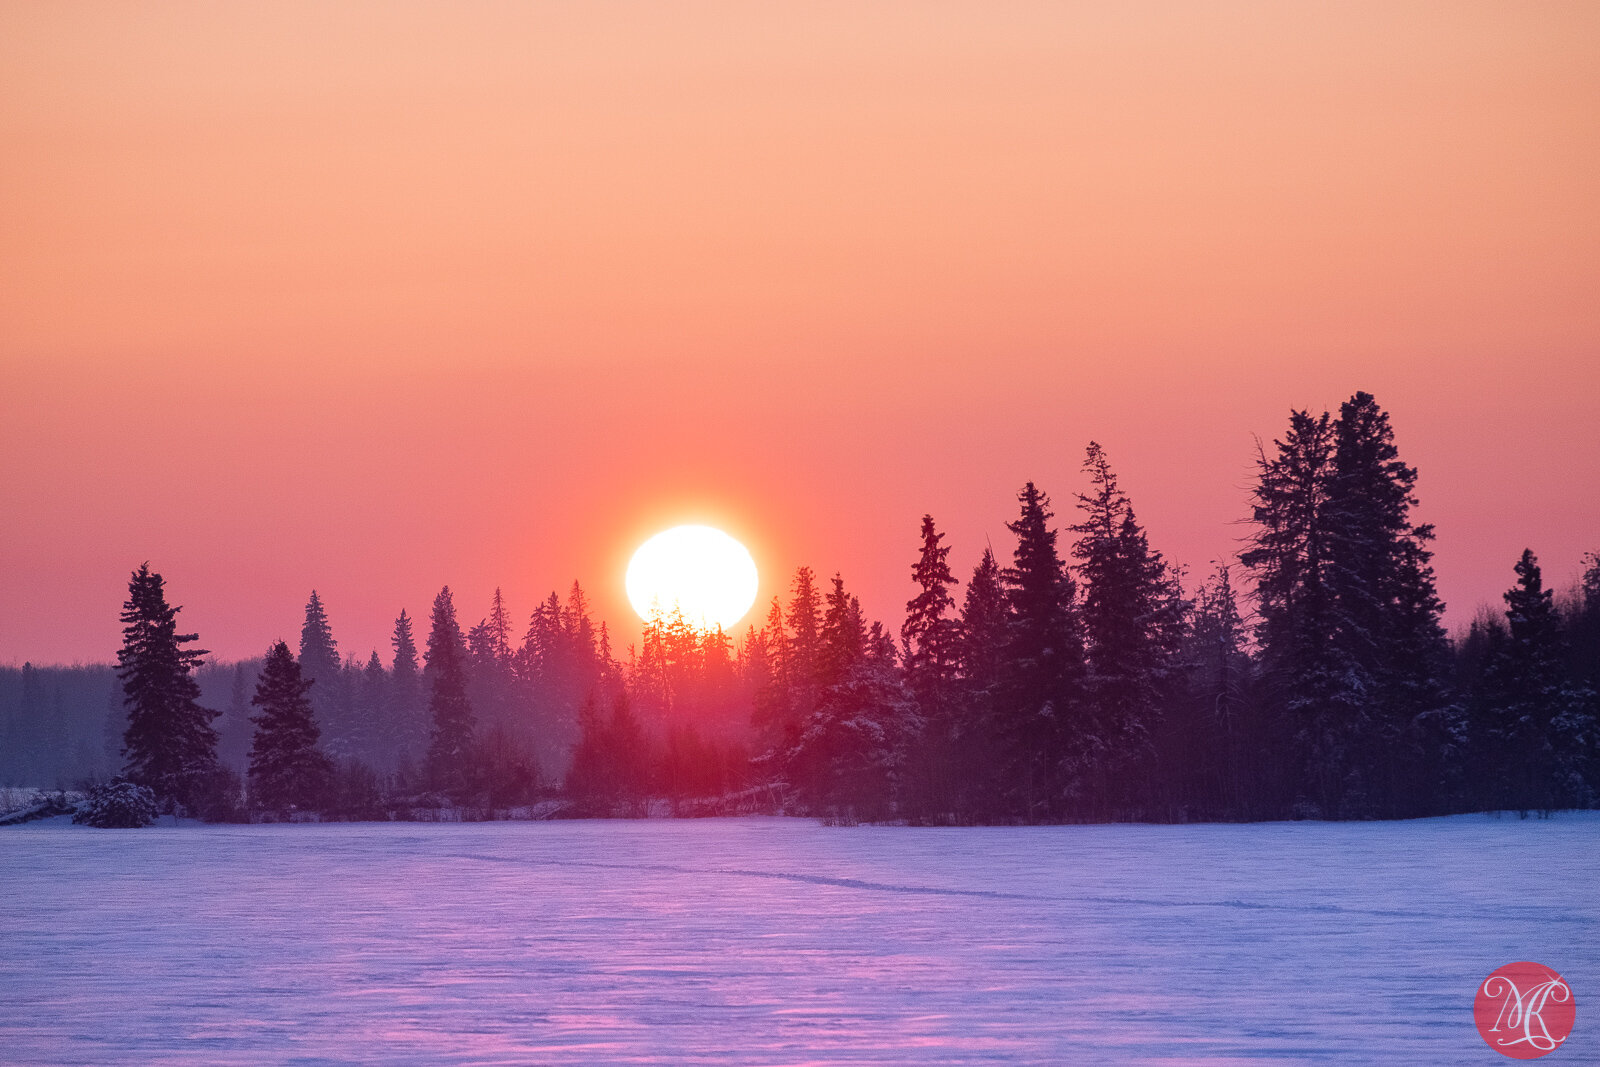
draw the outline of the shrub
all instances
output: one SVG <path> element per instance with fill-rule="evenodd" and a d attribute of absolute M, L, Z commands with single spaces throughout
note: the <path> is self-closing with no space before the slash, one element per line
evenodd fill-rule
<path fill-rule="evenodd" d="M 135 828 L 147 826 L 155 821 L 157 809 L 154 793 L 147 788 L 120 778 L 94 789 L 86 802 L 74 815 L 73 822 L 101 828 Z"/>

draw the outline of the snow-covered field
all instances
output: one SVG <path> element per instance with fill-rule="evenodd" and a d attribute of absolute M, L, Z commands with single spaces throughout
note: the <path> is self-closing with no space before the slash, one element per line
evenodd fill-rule
<path fill-rule="evenodd" d="M 1064 1063 L 1503 1063 L 1476 1035 L 1471 1014 L 1475 985 L 1500 964 L 1530 958 L 1561 970 L 1577 995 L 1577 1028 L 1551 1064 L 1600 1061 L 1600 819 L 1592 813 L 1535 822 L 1477 816 L 1403 823 L 921 829 L 886 827 L 831 828 L 782 818 L 691 821 L 201 827 L 96 832 L 58 819 L 0 831 L 0 1060 L 10 1063 L 367 1061 L 381 1063 L 640 1061 L 763 1063 L 1009 1060 Z"/>

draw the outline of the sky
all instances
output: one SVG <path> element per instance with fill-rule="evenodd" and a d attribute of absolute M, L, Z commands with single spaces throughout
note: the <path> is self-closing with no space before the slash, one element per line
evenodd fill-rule
<path fill-rule="evenodd" d="M 1392 414 L 1402 457 L 1420 468 L 1418 518 L 1437 524 L 1436 569 L 1452 627 L 1499 598 L 1525 545 L 1563 585 L 1600 543 L 1600 62 L 1600 6 L 1589 3 L 645 3 L 1 3 L 0 14 L 0 663 L 103 662 L 115 657 L 129 572 L 148 559 L 206 649 L 232 660 L 297 637 L 309 591 L 319 591 L 345 653 L 384 652 L 399 609 L 421 617 L 446 583 L 466 625 L 483 617 L 497 585 L 518 617 L 578 578 L 624 647 L 639 634 L 621 579 L 634 546 L 679 521 L 717 524 L 750 546 L 766 604 L 800 564 L 843 576 L 871 616 L 899 627 L 924 512 L 933 514 L 964 580 L 986 543 L 1008 556 L 1018 487 L 1033 479 L 1070 523 L 1087 442 L 1102 443 L 1154 545 L 1197 577 L 1239 550 L 1258 440 L 1270 448 L 1292 408 L 1328 409 L 1366 389 Z"/>

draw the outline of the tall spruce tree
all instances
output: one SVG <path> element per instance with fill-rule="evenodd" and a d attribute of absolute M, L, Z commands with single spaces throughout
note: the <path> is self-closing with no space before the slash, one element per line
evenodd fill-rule
<path fill-rule="evenodd" d="M 309 681 L 316 683 L 336 675 L 340 667 L 340 659 L 336 642 L 323 604 L 316 590 L 312 590 L 305 609 L 305 619 L 302 627 L 299 645 L 299 664 L 302 672 Z"/>
<path fill-rule="evenodd" d="M 1047 497 L 1030 482 L 1018 493 L 1021 515 L 1007 526 L 1018 537 L 1012 565 L 1002 573 L 1009 607 L 1005 659 L 996 706 L 999 731 L 1008 749 L 1007 760 L 1015 810 L 1026 818 L 1052 817 L 1063 813 L 1068 800 L 1083 788 L 1088 771 L 1106 746 L 1083 716 L 1084 647 L 1073 581 L 1058 555 Z"/>
<path fill-rule="evenodd" d="M 1240 559 L 1253 574 L 1257 604 L 1257 639 L 1261 652 L 1262 679 L 1269 692 L 1268 699 L 1282 722 L 1294 763 L 1285 783 L 1286 799 L 1295 799 L 1300 812 L 1337 816 L 1355 768 L 1364 709 L 1360 693 L 1343 683 L 1354 675 L 1344 657 L 1345 646 L 1329 640 L 1335 628 L 1335 609 L 1328 573 L 1331 567 L 1326 505 L 1333 446 L 1332 417 L 1293 410 L 1287 434 L 1275 443 L 1275 455 L 1260 450 L 1252 516 L 1256 529 Z"/>
<path fill-rule="evenodd" d="M 1416 792 L 1419 785 L 1431 791 L 1440 787 L 1438 767 L 1430 767 L 1424 748 L 1435 749 L 1451 731 L 1456 712 L 1449 704 L 1444 684 L 1449 652 L 1431 565 L 1432 526 L 1411 523 L 1417 470 L 1401 461 L 1388 416 L 1369 393 L 1358 392 L 1342 406 L 1334 427 L 1334 446 L 1325 506 L 1329 551 L 1328 585 L 1335 611 L 1330 641 L 1339 646 L 1348 673 L 1343 685 L 1365 696 L 1359 760 L 1365 766 L 1369 811 L 1413 815 L 1429 810 L 1432 797 Z"/>
<path fill-rule="evenodd" d="M 426 751 L 429 735 L 418 654 L 411 619 L 403 608 L 396 620 L 391 642 L 393 650 L 391 700 L 388 716 L 393 728 L 384 732 L 389 739 L 385 754 L 390 761 L 410 761 L 418 758 Z"/>
<path fill-rule="evenodd" d="M 340 655 L 325 608 L 316 590 L 312 590 L 306 607 L 299 645 L 299 662 L 303 675 L 315 684 L 311 697 L 314 710 L 322 723 L 336 733 L 342 734 L 346 709 L 344 679 Z"/>
<path fill-rule="evenodd" d="M 1428 549 L 1432 528 L 1410 523 L 1417 471 L 1400 460 L 1388 418 L 1371 395 L 1360 391 L 1341 407 L 1339 419 L 1292 411 L 1288 435 L 1276 443 L 1276 456 L 1261 454 L 1253 517 L 1258 529 L 1241 558 L 1255 575 L 1264 676 L 1297 758 L 1297 775 L 1288 788 L 1313 810 L 1328 816 L 1415 813 L 1437 803 L 1437 769 L 1423 750 L 1438 747 L 1453 729 L 1444 683 L 1448 655 Z"/>
<path fill-rule="evenodd" d="M 429 775 L 436 787 L 459 793 L 469 785 L 475 717 L 467 694 L 464 638 L 459 626 L 449 587 L 445 585 L 434 601 L 427 645 L 425 674 L 429 690 L 429 707 L 432 723 L 428 756 Z"/>
<path fill-rule="evenodd" d="M 124 624 L 124 643 L 118 655 L 120 678 L 129 720 L 123 737 L 124 773 L 129 779 L 153 790 L 163 806 L 195 807 L 217 772 L 217 734 L 211 724 L 219 712 L 199 706 L 200 689 L 193 676 L 207 651 L 184 647 L 198 640 L 197 634 L 178 634 L 175 619 L 180 608 L 166 604 L 163 579 L 145 563 L 132 575 L 121 619 Z"/>
<path fill-rule="evenodd" d="M 923 722 L 921 742 L 906 771 L 906 799 L 911 808 L 908 813 L 931 819 L 956 818 L 964 807 L 963 777 L 967 768 L 962 748 L 969 740 L 960 735 L 956 721 L 957 699 L 956 684 L 960 660 L 959 623 L 950 613 L 955 604 L 948 588 L 957 583 L 946 562 L 950 547 L 941 544 L 942 538 L 929 514 L 922 519 L 920 555 L 911 572 L 919 592 L 906 604 L 906 616 L 900 630 L 906 682 L 914 696 Z"/>
<path fill-rule="evenodd" d="M 821 601 L 816 589 L 814 572 L 808 565 L 796 569 L 792 585 L 792 595 L 786 620 L 788 636 L 785 662 L 787 678 L 789 727 L 804 721 L 816 707 L 821 685 L 821 633 L 823 616 Z"/>
<path fill-rule="evenodd" d="M 260 709 L 251 719 L 255 727 L 247 771 L 253 807 L 281 814 L 318 808 L 326 801 L 334 767 L 318 746 L 320 732 L 307 693 L 315 683 L 306 677 L 285 642 L 280 641 L 269 649 L 251 704 Z"/>
<path fill-rule="evenodd" d="M 1070 528 L 1081 536 L 1073 547 L 1082 588 L 1081 608 L 1087 670 L 1085 685 L 1089 718 L 1107 750 L 1096 766 L 1096 799 L 1102 804 L 1116 799 L 1112 792 L 1126 792 L 1126 785 L 1151 778 L 1147 764 L 1141 773 L 1132 764 L 1147 761 L 1151 735 L 1159 716 L 1184 630 L 1186 607 L 1178 581 L 1161 556 L 1151 548 L 1101 446 L 1090 441 L 1084 465 L 1094 489 L 1090 494 L 1077 494 L 1084 520 Z"/>
<path fill-rule="evenodd" d="M 953 683 L 958 670 L 959 624 L 949 615 L 955 604 L 948 587 L 957 584 L 947 562 L 950 547 L 940 544 L 944 536 L 937 531 L 931 515 L 923 515 L 921 531 L 922 545 L 918 560 L 912 569 L 912 579 L 919 591 L 906 605 L 906 617 L 900 630 L 906 658 L 905 667 L 911 687 L 927 711 L 942 710 L 949 702 Z"/>

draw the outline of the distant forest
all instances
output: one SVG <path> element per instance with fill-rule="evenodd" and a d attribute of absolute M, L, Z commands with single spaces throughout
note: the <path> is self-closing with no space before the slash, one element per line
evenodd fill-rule
<path fill-rule="evenodd" d="M 1537 812 L 1595 806 L 1600 784 L 1600 560 L 1589 553 L 1579 587 L 1553 595 L 1531 550 L 1508 562 L 1504 611 L 1483 612 L 1457 642 L 1446 636 L 1431 563 L 1432 528 L 1412 522 L 1417 471 L 1400 459 L 1388 415 L 1364 392 L 1331 413 L 1292 412 L 1284 435 L 1259 451 L 1243 551 L 1194 585 L 1152 545 L 1103 448 L 1088 444 L 1084 488 L 1061 517 L 1034 483 L 1020 489 L 1008 559 L 986 552 L 963 586 L 949 569 L 943 536 L 929 515 L 906 553 L 916 592 L 897 628 L 867 620 L 843 579 L 800 567 L 761 619 L 736 637 L 663 614 L 620 656 L 577 584 L 514 621 L 497 592 L 480 622 L 462 627 L 450 589 L 440 591 L 425 621 L 399 613 L 388 658 L 343 656 L 325 604 L 311 592 L 297 649 L 278 644 L 258 661 L 206 664 L 147 567 L 133 576 L 121 666 L 0 668 L 0 783 L 60 789 L 127 775 L 177 805 L 210 818 L 406 818 L 432 811 L 487 818 L 539 810 L 596 816 L 784 811 L 833 819 L 957 823 L 1391 818 L 1486 810 Z"/>

